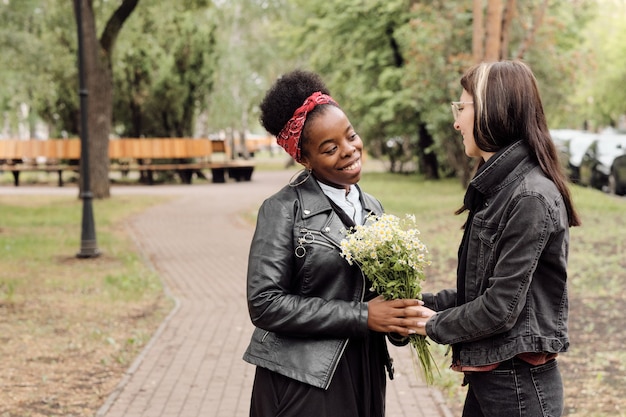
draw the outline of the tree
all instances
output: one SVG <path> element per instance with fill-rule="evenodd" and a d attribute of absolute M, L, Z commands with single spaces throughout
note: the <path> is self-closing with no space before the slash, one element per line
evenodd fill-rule
<path fill-rule="evenodd" d="M 420 169 L 430 175 L 456 175 L 467 180 L 471 168 L 452 124 L 448 103 L 460 95 L 459 76 L 470 65 L 497 50 L 497 59 L 522 58 L 530 64 L 537 77 L 551 127 L 579 126 L 584 119 L 593 117 L 605 123 L 615 123 L 625 100 L 620 96 L 623 71 L 622 32 L 604 30 L 624 16 L 615 12 L 619 0 L 577 0 L 573 2 L 494 0 L 458 2 L 403 0 L 335 0 L 323 3 L 300 0 L 180 0 L 174 3 L 162 0 L 142 0 L 142 14 L 133 13 L 133 19 L 112 18 L 129 1 L 90 1 L 92 18 L 91 36 L 95 46 L 91 48 L 103 77 L 114 75 L 114 134 L 134 136 L 149 135 L 164 136 L 217 131 L 245 132 L 256 129 L 257 106 L 264 92 L 279 74 L 299 66 L 320 72 L 374 154 L 380 152 L 389 138 L 401 138 L 406 161 L 419 161 Z M 0 71 L 6 81 L 0 95 L 0 104 L 12 116 L 20 105 L 30 109 L 29 118 L 41 117 L 49 124 L 53 136 L 77 134 L 78 108 L 76 65 L 76 33 L 61 0 L 22 0 L 0 3 L 0 65 Z M 103 100 L 89 106 L 91 117 L 102 116 L 104 120 L 91 124 L 91 140 L 102 144 L 99 154 L 104 155 L 111 127 L 107 113 L 97 109 Z M 603 17 L 585 48 L 580 47 L 594 5 L 610 6 L 613 15 Z M 89 87 L 90 101 L 100 93 L 96 87 Z M 106 28 L 98 40 L 95 26 Z M 116 42 L 123 21 L 125 34 Z M 99 177 L 106 180 L 104 169 Z"/>
<path fill-rule="evenodd" d="M 303 16 L 292 20 L 298 22 L 287 35 L 298 52 L 308 58 L 311 67 L 326 76 L 332 91 L 351 118 L 372 152 L 385 149 L 388 139 L 398 138 L 406 143 L 402 147 L 412 150 L 418 161 L 418 169 L 429 178 L 438 178 L 439 170 L 436 154 L 429 152 L 434 141 L 423 116 L 424 109 L 414 95 L 414 91 L 406 88 L 405 81 L 407 57 L 399 39 L 399 34 L 410 22 L 411 17 L 410 2 L 403 0 L 371 1 L 345 0 L 332 2 L 315 2 L 301 1 L 297 3 Z"/>
<path fill-rule="evenodd" d="M 7 135 L 27 137 L 37 137 L 36 122 L 42 119 L 47 123 L 52 135 L 60 136 L 65 128 L 58 126 L 77 126 L 78 101 L 76 72 L 72 69 L 76 61 L 76 32 L 72 23 L 73 16 L 64 9 L 57 7 L 56 0 L 22 0 L 0 3 L 0 47 L 3 51 L 0 55 L 0 73 L 4 82 L 0 94 L 0 109 L 4 116 L 4 128 Z M 19 131 L 24 124 L 29 128 L 24 131 Z"/>
<path fill-rule="evenodd" d="M 576 68 L 579 75 L 576 90 L 568 92 L 568 98 L 572 99 L 565 113 L 570 118 L 565 118 L 564 124 L 582 128 L 583 122 L 591 129 L 600 129 L 609 126 L 626 130 L 626 90 L 622 87 L 626 82 L 626 26 L 624 22 L 626 18 L 626 5 L 623 1 L 613 0 L 604 0 L 599 3 L 604 7 L 598 7 L 594 18 L 589 24 L 589 29 L 585 32 L 586 38 L 581 51 L 592 58 L 581 61 L 580 65 Z"/>
<path fill-rule="evenodd" d="M 541 0 L 537 5 L 532 2 L 525 2 L 526 7 L 530 6 L 530 14 L 519 13 L 517 0 L 488 0 L 485 8 L 484 2 L 480 0 L 474 0 L 473 7 L 473 54 L 474 62 L 489 61 L 497 61 L 508 58 L 523 59 L 526 51 L 531 47 L 548 9 L 548 0 Z M 509 49 L 511 38 L 511 33 L 515 19 L 527 19 L 523 23 L 525 34 L 514 56 L 509 56 Z"/>
<path fill-rule="evenodd" d="M 503 38 L 502 27 L 504 20 L 502 14 L 504 9 L 502 0 L 488 0 L 487 5 L 487 17 L 485 21 L 486 23 L 484 30 L 484 40 L 485 46 L 484 51 L 484 56 L 474 56 L 476 62 L 485 61 L 499 61 L 502 57 L 502 40 Z M 474 7 L 483 7 L 479 2 L 475 2 Z M 474 16 L 480 15 L 481 11 L 475 11 Z M 478 34 L 479 32 L 475 30 L 473 33 Z"/>
<path fill-rule="evenodd" d="M 450 101 L 457 100 L 460 94 L 459 76 L 472 60 L 472 22 L 476 17 L 466 4 L 458 2 L 437 2 L 431 4 L 415 3 L 412 8 L 410 21 L 399 34 L 406 59 L 404 85 L 423 109 L 423 118 L 428 121 L 427 127 L 435 139 L 429 150 L 439 156 L 441 174 L 446 177 L 456 175 L 464 183 L 469 180 L 471 167 L 469 159 L 465 156 L 462 143 L 453 128 L 453 122 L 450 112 Z M 449 30 L 442 30 L 443 26 Z"/>
<path fill-rule="evenodd" d="M 96 24 L 96 16 L 94 12 L 93 0 L 75 0 L 82 2 L 82 16 L 76 16 L 77 22 L 81 18 L 83 31 L 85 76 L 88 94 L 88 122 L 90 182 L 90 188 L 95 198 L 106 198 L 110 196 L 109 181 L 109 160 L 108 151 L 109 135 L 111 131 L 113 100 L 113 86 L 112 59 L 114 47 L 122 27 L 137 5 L 140 0 L 122 0 L 117 8 L 109 18 L 102 33 L 98 39 Z M 80 187 L 82 192 L 84 185 L 81 181 Z"/>
<path fill-rule="evenodd" d="M 194 135 L 196 116 L 205 109 L 206 97 L 212 94 L 217 57 L 216 48 L 216 35 L 218 27 L 212 8 L 204 2 L 190 2 L 173 6 L 168 2 L 147 2 L 142 14 L 127 26 L 128 32 L 118 47 L 118 58 L 115 74 L 115 102 L 114 111 L 115 133 L 122 136 L 139 137 L 145 136 L 160 137 L 190 137 Z"/>
<path fill-rule="evenodd" d="M 439 7 L 428 7 L 421 4 L 415 9 L 415 15 L 420 17 L 421 26 L 416 26 L 408 36 L 422 41 L 409 44 L 413 64 L 411 70 L 415 77 L 412 84 L 416 85 L 425 78 L 429 80 L 426 96 L 432 94 L 433 100 L 427 108 L 436 110 L 435 103 L 445 99 L 440 93 L 457 98 L 460 94 L 459 78 L 463 71 L 471 64 L 485 60 L 522 59 L 531 65 L 539 82 L 546 113 L 553 126 L 564 113 L 560 110 L 568 100 L 570 87 L 576 79 L 581 58 L 578 47 L 589 13 L 584 0 L 575 4 L 568 2 L 556 2 L 548 3 L 543 0 L 520 2 L 509 0 L 500 5 L 482 0 L 475 0 L 470 14 L 464 5 L 440 2 Z M 428 115 L 433 133 L 437 138 L 437 152 L 447 156 L 448 163 L 465 183 L 469 180 L 471 168 L 458 140 L 458 134 L 451 130 L 452 122 L 448 114 L 442 117 L 440 112 L 431 111 Z M 443 55 L 444 59 L 432 59 L 430 52 Z M 443 23 L 452 30 L 441 31 Z M 496 39 L 487 39 L 490 33 Z"/>
<path fill-rule="evenodd" d="M 444 175 L 457 174 L 465 183 L 470 177 L 470 160 L 464 155 L 462 145 L 453 129 L 448 103 L 460 94 L 459 77 L 468 66 L 479 60 L 519 58 L 529 62 L 551 95 L 562 95 L 574 78 L 575 47 L 580 36 L 574 33 L 582 27 L 585 0 L 576 3 L 530 0 L 525 2 L 494 0 L 475 0 L 471 5 L 461 2 L 398 0 L 338 0 L 331 2 L 311 2 L 304 0 L 293 0 L 298 7 L 297 14 L 290 20 L 295 23 L 285 36 L 295 54 L 306 58 L 309 66 L 329 78 L 332 90 L 357 124 L 370 146 L 391 137 L 406 137 L 413 142 L 422 172 L 432 175 L 428 167 L 434 167 Z M 436 157 L 437 165 L 428 162 L 427 157 Z M 570 69 L 561 73 L 549 69 Z M 548 101 L 551 105 L 560 101 L 556 98 Z M 290 26 L 288 22 L 281 22 L 281 26 Z"/>
<path fill-rule="evenodd" d="M 213 7 L 206 1 L 188 1 L 173 5 L 167 2 L 151 0 L 145 3 L 141 14 L 127 25 L 127 32 L 118 47 L 115 75 L 115 93 L 113 117 L 115 134 L 127 137 L 194 137 L 198 114 L 205 110 L 206 97 L 212 94 L 214 83 L 214 74 L 217 60 L 216 41 L 218 26 Z M 190 183 L 194 170 L 180 170 L 176 172 L 183 183 Z M 140 182 L 153 181 L 145 171 L 140 171 Z M 172 172 L 165 171 L 158 174 L 171 179 Z M 199 171 L 195 171 L 200 176 L 204 175 Z"/>
<path fill-rule="evenodd" d="M 273 22 L 280 22 L 285 5 L 279 0 L 262 1 L 256 0 L 235 0 L 220 2 L 218 8 L 220 27 L 217 45 L 219 52 L 218 67 L 214 75 L 215 87 L 212 95 L 207 98 L 207 110 L 203 119 L 205 123 L 202 127 L 207 134 L 223 133 L 229 141 L 233 150 L 233 157 L 238 153 L 248 158 L 245 141 L 247 133 L 261 130 L 258 120 L 259 113 L 258 106 L 267 88 L 285 67 L 289 67 L 289 58 L 281 54 L 280 41 L 275 37 L 275 33 L 280 30 L 280 25 L 276 28 L 272 26 Z"/>

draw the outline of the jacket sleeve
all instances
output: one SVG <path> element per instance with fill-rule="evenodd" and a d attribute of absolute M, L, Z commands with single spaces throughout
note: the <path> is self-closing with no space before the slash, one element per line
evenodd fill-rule
<path fill-rule="evenodd" d="M 463 305 L 440 311 L 427 322 L 426 330 L 429 337 L 439 344 L 450 344 L 474 341 L 510 330 L 515 324 L 526 302 L 527 295 L 533 275 L 546 244 L 554 230 L 551 214 L 543 197 L 535 194 L 526 194 L 512 204 L 500 236 L 496 242 L 482 243 L 498 245 L 494 250 L 495 262 L 491 276 L 487 277 L 486 290 Z M 479 256 L 473 253 L 469 256 Z"/>
<path fill-rule="evenodd" d="M 247 291 L 248 307 L 251 319 L 254 325 L 265 330 L 297 337 L 334 337 L 341 338 L 366 335 L 367 330 L 367 304 L 363 302 L 338 300 L 334 299 L 326 300 L 319 297 L 305 297 L 297 294 L 296 287 L 294 228 L 294 207 L 275 199 L 267 199 L 259 210 L 256 229 L 250 248 L 247 278 Z"/>
<path fill-rule="evenodd" d="M 428 308 L 437 312 L 450 308 L 455 306 L 456 302 L 456 297 L 457 291 L 454 289 L 445 289 L 435 294 L 431 293 L 422 293 L 422 301 L 424 302 L 424 306 Z"/>

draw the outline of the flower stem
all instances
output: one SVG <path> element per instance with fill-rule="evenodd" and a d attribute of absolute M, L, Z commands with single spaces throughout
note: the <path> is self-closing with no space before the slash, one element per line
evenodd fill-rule
<path fill-rule="evenodd" d="M 417 335 L 410 335 L 410 343 L 418 357 L 421 369 L 427 385 L 431 385 L 434 383 L 433 366 L 439 375 L 439 370 L 429 349 L 429 342 L 427 341 L 425 336 Z"/>

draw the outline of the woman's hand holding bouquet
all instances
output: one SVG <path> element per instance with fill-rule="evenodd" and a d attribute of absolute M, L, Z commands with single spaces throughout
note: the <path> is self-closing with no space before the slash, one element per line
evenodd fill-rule
<path fill-rule="evenodd" d="M 427 258 L 428 250 L 419 238 L 420 231 L 415 227 L 415 217 L 407 214 L 403 220 L 387 213 L 377 217 L 373 216 L 369 218 L 365 225 L 359 225 L 351 229 L 341 244 L 342 250 L 341 255 L 351 264 L 356 263 L 372 284 L 371 290 L 382 296 L 385 300 L 404 299 L 421 299 L 421 285 L 425 277 L 424 268 L 431 264 Z M 415 334 L 409 335 L 409 342 L 417 355 L 427 383 L 432 385 L 433 379 L 433 369 L 436 365 L 429 350 L 429 344 L 424 334 L 419 334 L 424 329 L 418 327 Z M 421 307 L 406 307 L 419 309 Z"/>

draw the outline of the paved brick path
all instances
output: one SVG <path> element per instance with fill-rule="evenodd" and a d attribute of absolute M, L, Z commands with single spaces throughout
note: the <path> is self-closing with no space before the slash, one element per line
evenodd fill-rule
<path fill-rule="evenodd" d="M 198 184 L 191 186 L 118 187 L 112 189 L 113 197 L 122 193 L 164 193 L 176 196 L 172 201 L 149 209 L 131 221 L 129 227 L 135 240 L 158 273 L 176 302 L 175 308 L 98 412 L 97 417 L 247 417 L 254 368 L 241 359 L 252 331 L 246 307 L 245 286 L 247 256 L 253 228 L 239 216 L 244 212 L 255 212 L 262 200 L 288 182 L 291 172 L 266 172 L 258 171 L 250 183 Z M 414 374 L 408 348 L 396 348 L 390 345 L 397 373 L 396 378 L 388 384 L 387 417 L 447 417 L 451 415 L 442 402 L 439 392 L 425 386 Z"/>

